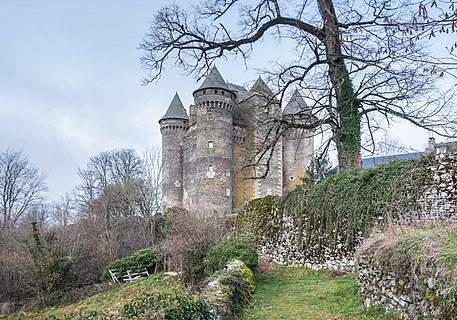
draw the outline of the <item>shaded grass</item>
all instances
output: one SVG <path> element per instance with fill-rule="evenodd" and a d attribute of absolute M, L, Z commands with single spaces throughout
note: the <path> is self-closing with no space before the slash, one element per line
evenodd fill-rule
<path fill-rule="evenodd" d="M 138 294 L 142 292 L 146 293 L 161 292 L 166 288 L 169 290 L 183 288 L 182 284 L 178 279 L 172 278 L 167 278 L 162 274 L 154 274 L 147 278 L 143 278 L 133 283 L 129 283 L 113 287 L 108 290 L 98 293 L 77 303 L 62 307 L 45 308 L 37 311 L 23 312 L 7 315 L 0 315 L 0 319 L 32 319 L 43 320 L 54 315 L 58 318 L 64 318 L 65 315 L 76 315 L 82 313 L 87 313 L 93 311 L 101 311 L 108 315 L 119 317 L 121 315 L 124 305 L 129 302 Z"/>
<path fill-rule="evenodd" d="M 286 267 L 280 267 L 257 276 L 258 289 L 254 295 L 252 307 L 245 312 L 245 319 L 362 319 L 396 319 L 396 317 L 385 315 L 383 309 L 366 309 L 358 299 L 354 274 L 334 277 L 328 271 L 314 271 L 309 269 Z"/>

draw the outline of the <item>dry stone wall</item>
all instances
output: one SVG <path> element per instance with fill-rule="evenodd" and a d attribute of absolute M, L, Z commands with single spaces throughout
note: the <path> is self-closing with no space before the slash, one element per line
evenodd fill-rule
<path fill-rule="evenodd" d="M 266 232 L 260 235 L 260 239 L 256 239 L 260 255 L 280 264 L 301 266 L 305 265 L 314 269 L 319 269 L 323 268 L 353 271 L 355 267 L 354 258 L 354 249 L 347 248 L 347 241 L 342 234 L 344 230 L 335 229 L 328 231 L 323 228 L 321 232 L 331 232 L 333 241 L 329 243 L 325 243 L 324 237 L 310 241 L 310 236 L 319 237 L 319 231 L 311 235 L 300 224 L 308 223 L 305 216 L 299 217 L 300 222 L 285 208 L 278 217 L 277 206 L 272 213 L 262 213 L 268 216 L 275 216 L 275 234 L 273 238 Z M 457 221 L 457 152 L 444 154 L 438 154 L 428 167 L 428 178 L 423 180 L 428 181 L 424 187 L 424 192 L 418 199 L 419 210 L 412 212 L 406 211 L 401 217 L 401 221 Z M 361 244 L 363 240 L 362 232 L 358 231 L 353 236 L 356 243 Z M 317 229 L 326 222 L 313 222 Z M 383 217 L 379 217 L 380 225 L 384 222 Z M 340 225 L 344 226 L 346 222 L 342 221 Z M 248 236 L 252 230 L 247 230 Z"/>
<path fill-rule="evenodd" d="M 457 152 L 450 153 L 442 153 L 436 155 L 434 164 L 429 167 L 430 172 L 433 178 L 430 184 L 427 186 L 423 196 L 420 200 L 423 214 L 422 218 L 431 221 L 457 221 Z"/>
<path fill-rule="evenodd" d="M 400 269 L 396 272 L 379 267 L 379 263 L 373 257 L 363 256 L 358 261 L 357 285 L 361 296 L 366 307 L 374 307 L 382 305 L 386 308 L 386 312 L 394 312 L 399 313 L 402 319 L 453 319 L 448 317 L 437 295 L 436 284 L 439 280 L 435 273 L 430 272 L 427 277 L 422 277 L 422 279 L 417 279 L 414 275 L 402 273 Z"/>

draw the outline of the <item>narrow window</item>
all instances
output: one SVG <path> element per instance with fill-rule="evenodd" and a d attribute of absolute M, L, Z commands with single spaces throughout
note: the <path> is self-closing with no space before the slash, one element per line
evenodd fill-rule
<path fill-rule="evenodd" d="M 209 120 L 213 120 L 213 113 L 212 112 L 208 112 L 207 115 L 207 119 Z"/>
<path fill-rule="evenodd" d="M 210 164 L 207 168 L 206 177 L 211 179 L 215 177 L 214 165 Z"/>

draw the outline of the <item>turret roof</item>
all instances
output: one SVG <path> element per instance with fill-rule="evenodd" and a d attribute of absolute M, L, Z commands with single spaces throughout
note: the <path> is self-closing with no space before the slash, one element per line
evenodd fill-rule
<path fill-rule="evenodd" d="M 286 106 L 283 111 L 284 116 L 285 115 L 293 115 L 301 113 L 305 110 L 309 111 L 306 103 L 298 91 L 297 89 L 293 94 L 291 98 Z"/>
<path fill-rule="evenodd" d="M 229 90 L 229 88 L 227 84 L 223 78 L 222 77 L 217 68 L 214 66 L 210 71 L 208 75 L 198 90 L 200 90 L 208 88 L 220 88 Z"/>
<path fill-rule="evenodd" d="M 254 91 L 263 95 L 267 97 L 271 97 L 275 95 L 273 93 L 271 90 L 268 86 L 263 80 L 260 76 L 258 78 L 252 87 L 250 91 Z"/>
<path fill-rule="evenodd" d="M 259 77 L 251 88 L 245 96 L 245 99 L 249 99 L 253 97 L 262 98 L 269 101 L 273 99 L 274 98 L 274 94 L 273 93 L 266 83 Z"/>
<path fill-rule="evenodd" d="M 188 120 L 188 117 L 189 118 L 181 100 L 178 94 L 179 93 L 176 93 L 171 102 L 165 114 L 159 121 L 167 119 L 181 119 Z"/>

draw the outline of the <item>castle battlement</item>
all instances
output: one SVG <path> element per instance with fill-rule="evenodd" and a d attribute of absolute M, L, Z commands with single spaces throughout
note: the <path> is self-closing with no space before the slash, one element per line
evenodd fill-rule
<path fill-rule="evenodd" d="M 194 104 L 189 107 L 189 117 L 177 93 L 160 122 L 162 136 L 163 204 L 164 210 L 176 206 L 205 215 L 221 215 L 236 211 L 251 199 L 268 195 L 281 195 L 295 188 L 311 160 L 314 146 L 311 132 L 308 130 L 289 128 L 279 140 L 271 136 L 280 119 L 286 118 L 291 121 L 305 121 L 308 116 L 306 103 L 296 91 L 282 112 L 278 101 L 266 84 L 259 78 L 249 91 L 238 85 L 225 82 L 217 69 L 213 68 L 198 89 L 193 92 Z M 275 141 L 275 146 L 261 156 L 266 144 Z"/>

